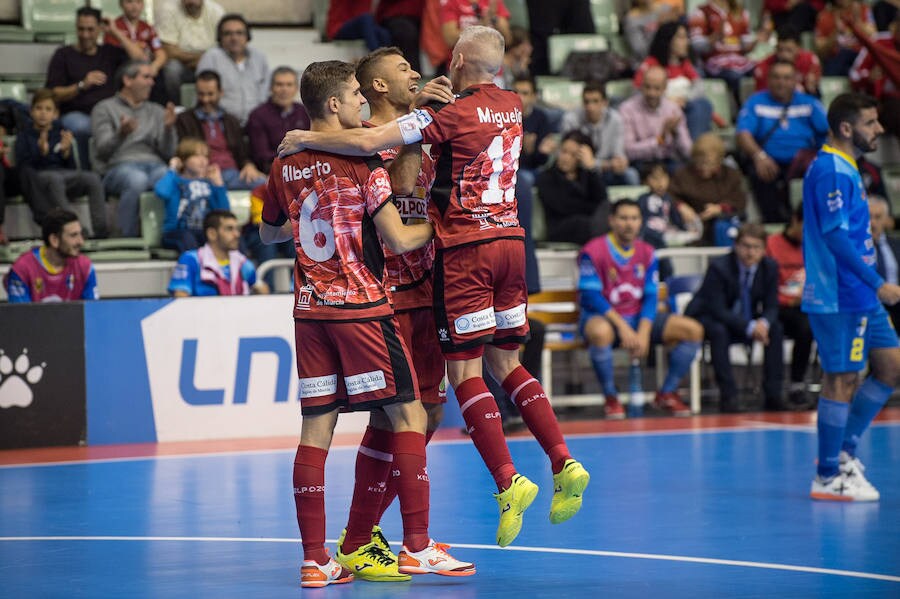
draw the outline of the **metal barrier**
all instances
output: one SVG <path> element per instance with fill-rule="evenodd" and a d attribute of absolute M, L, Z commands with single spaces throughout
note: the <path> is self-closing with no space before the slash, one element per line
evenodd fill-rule
<path fill-rule="evenodd" d="M 257 273 L 257 279 L 260 280 L 274 270 L 273 279 L 272 293 L 288 293 L 292 291 L 291 287 L 294 264 L 294 260 L 286 258 L 268 260 L 258 266 Z"/>

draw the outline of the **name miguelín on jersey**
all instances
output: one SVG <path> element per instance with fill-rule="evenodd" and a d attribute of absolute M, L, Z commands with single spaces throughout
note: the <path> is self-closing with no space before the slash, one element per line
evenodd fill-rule
<path fill-rule="evenodd" d="M 494 123 L 497 127 L 502 129 L 506 125 L 510 125 L 516 123 L 521 124 L 524 120 L 521 112 L 517 107 L 510 111 L 498 112 L 488 107 L 484 108 L 480 107 L 476 107 L 480 123 Z"/>

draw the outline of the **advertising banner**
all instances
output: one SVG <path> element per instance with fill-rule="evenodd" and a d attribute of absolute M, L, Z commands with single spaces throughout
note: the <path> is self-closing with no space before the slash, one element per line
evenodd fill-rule
<path fill-rule="evenodd" d="M 82 303 L 6 305 L 0 307 L 0 449 L 70 445 L 84 443 L 86 418 L 84 328 Z"/>

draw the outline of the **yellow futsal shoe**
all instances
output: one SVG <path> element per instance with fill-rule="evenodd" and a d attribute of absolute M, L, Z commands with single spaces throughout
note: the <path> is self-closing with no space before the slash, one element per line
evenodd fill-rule
<path fill-rule="evenodd" d="M 377 525 L 373 525 L 370 541 L 390 555 L 393 559 L 397 560 L 397 555 L 392 552 L 390 544 L 384 535 L 381 528 Z M 337 542 L 338 548 L 342 548 L 347 531 L 345 527 L 342 531 Z"/>
<path fill-rule="evenodd" d="M 553 475 L 554 485 L 554 494 L 552 499 L 549 517 L 552 524 L 557 524 L 568 520 L 580 510 L 582 503 L 582 495 L 590 479 L 590 475 L 579 462 L 573 459 L 568 459 L 559 473 Z"/>
<path fill-rule="evenodd" d="M 381 582 L 407 581 L 411 579 L 411 575 L 399 573 L 398 562 L 396 555 L 382 549 L 375 542 L 371 542 L 346 555 L 342 553 L 342 544 L 338 545 L 336 560 L 359 579 L 370 581 Z"/>
<path fill-rule="evenodd" d="M 522 475 L 517 474 L 512 477 L 512 482 L 509 488 L 502 492 L 494 495 L 500 510 L 500 519 L 497 531 L 497 544 L 502 547 L 506 547 L 515 540 L 522 527 L 522 515 L 534 500 L 538 492 L 538 486 Z"/>

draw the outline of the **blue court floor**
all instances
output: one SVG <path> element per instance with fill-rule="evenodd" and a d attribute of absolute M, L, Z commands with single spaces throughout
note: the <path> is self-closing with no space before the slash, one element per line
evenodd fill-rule
<path fill-rule="evenodd" d="M 552 526 L 547 519 L 552 488 L 550 469 L 538 445 L 528 437 L 509 441 L 518 468 L 541 486 L 540 495 L 526 515 L 523 531 L 512 547 L 502 550 L 493 544 L 497 516 L 490 478 L 469 440 L 439 441 L 429 447 L 432 536 L 453 546 L 453 555 L 476 562 L 478 573 L 471 578 L 417 577 L 406 583 L 359 582 L 322 589 L 299 589 L 300 548 L 291 489 L 292 449 L 0 467 L 0 598 L 97 597 L 283 598 L 301 596 L 378 598 L 585 597 L 900 597 L 900 422 L 876 423 L 859 449 L 870 479 L 881 490 L 881 501 L 873 504 L 818 503 L 807 499 L 817 441 L 812 427 L 787 424 L 704 430 L 569 436 L 570 449 L 593 474 L 582 511 L 568 523 Z M 327 466 L 327 532 L 331 546 L 345 524 L 356 448 L 338 447 L 331 451 Z M 382 525 L 391 540 L 402 538 L 398 508 L 392 505 Z"/>

